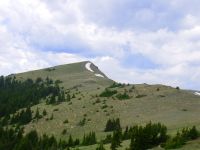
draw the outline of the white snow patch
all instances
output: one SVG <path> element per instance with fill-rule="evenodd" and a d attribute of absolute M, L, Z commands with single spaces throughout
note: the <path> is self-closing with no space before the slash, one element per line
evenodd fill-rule
<path fill-rule="evenodd" d="M 104 78 L 104 76 L 100 74 L 95 74 L 95 76 Z"/>
<path fill-rule="evenodd" d="M 85 68 L 91 72 L 95 72 L 91 69 L 91 63 L 89 61 L 87 64 L 86 62 Z"/>
<path fill-rule="evenodd" d="M 200 93 L 199 92 L 195 92 L 194 95 L 200 96 Z"/>

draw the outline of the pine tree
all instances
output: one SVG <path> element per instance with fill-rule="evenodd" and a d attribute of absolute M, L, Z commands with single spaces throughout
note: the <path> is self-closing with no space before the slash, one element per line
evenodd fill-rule
<path fill-rule="evenodd" d="M 74 95 L 73 93 L 72 98 L 75 98 L 75 94 Z"/>
<path fill-rule="evenodd" d="M 67 94 L 67 101 L 69 102 L 71 99 L 70 94 Z"/>
<path fill-rule="evenodd" d="M 105 150 L 104 145 L 103 147 L 103 143 L 102 141 L 96 149 L 97 150 Z"/>
<path fill-rule="evenodd" d="M 46 110 L 44 108 L 43 112 L 43 116 L 46 116 L 47 114 Z"/>
<path fill-rule="evenodd" d="M 35 117 L 34 118 L 38 120 L 42 117 L 41 116 L 39 112 L 39 111 L 38 107 L 35 114 Z"/>
<path fill-rule="evenodd" d="M 68 141 L 68 146 L 70 147 L 74 146 L 74 144 L 71 134 L 70 135 Z"/>

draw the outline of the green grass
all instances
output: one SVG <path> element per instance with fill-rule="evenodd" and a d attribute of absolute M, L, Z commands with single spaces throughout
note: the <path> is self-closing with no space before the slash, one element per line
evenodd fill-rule
<path fill-rule="evenodd" d="M 125 90 L 130 97 L 131 98 L 122 101 L 118 100 L 115 95 L 111 97 L 98 97 L 106 88 L 113 84 L 113 81 L 107 78 L 96 77 L 93 73 L 85 69 L 85 62 L 67 65 L 57 66 L 50 69 L 45 69 L 23 73 L 14 75 L 21 80 L 28 78 L 36 79 L 38 77 L 46 78 L 47 76 L 52 79 L 62 81 L 59 86 L 63 86 L 66 92 L 70 91 L 70 95 L 75 94 L 76 98 L 72 99 L 71 102 L 64 102 L 57 105 L 47 105 L 43 102 L 31 108 L 34 113 L 38 107 L 42 115 L 43 108 L 47 110 L 47 115 L 35 122 L 32 122 L 25 126 L 25 132 L 35 129 L 41 134 L 46 133 L 50 135 L 53 134 L 58 138 L 67 139 L 70 133 L 73 137 L 82 138 L 84 133 L 88 133 L 91 131 L 95 131 L 99 140 L 105 137 L 106 133 L 103 132 L 106 122 L 109 118 L 119 118 L 123 128 L 128 125 L 129 126 L 136 124 L 144 124 L 150 121 L 155 122 L 161 122 L 167 126 L 170 134 L 175 134 L 177 130 L 184 127 L 196 125 L 200 130 L 200 97 L 196 96 L 192 93 L 190 91 L 180 90 L 167 86 L 161 85 L 154 85 L 140 84 L 134 85 L 125 85 L 122 87 L 115 87 L 111 90 L 117 90 L 117 93 L 123 94 Z M 85 116 L 86 122 L 84 126 L 79 126 L 78 124 Z M 97 146 L 90 146 L 90 148 L 86 147 L 82 147 L 81 149 L 95 149 Z M 95 72 L 102 73 L 94 66 L 92 66 Z M 122 143 L 125 145 L 121 148 L 128 147 L 128 141 Z M 46 118 L 50 118 L 53 113 L 54 119 L 46 121 Z M 62 135 L 63 129 L 67 130 L 66 134 Z M 62 123 L 68 118 L 69 123 Z M 146 95 L 139 98 L 136 97 L 139 95 Z M 107 106 L 106 108 L 102 109 L 103 106 Z M 105 146 L 109 149 L 109 145 Z M 190 145 L 195 145 L 192 142 Z M 57 111 L 53 110 L 57 109 Z"/>

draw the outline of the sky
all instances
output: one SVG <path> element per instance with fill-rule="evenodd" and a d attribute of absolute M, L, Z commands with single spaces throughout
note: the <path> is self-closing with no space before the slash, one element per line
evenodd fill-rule
<path fill-rule="evenodd" d="M 191 89 L 200 90 L 200 0 L 94 0 L 0 0 L 0 75 L 6 75 L 63 64 L 89 60 L 99 67 L 107 76 L 118 82 L 133 83 L 163 84 L 186 89 Z"/>

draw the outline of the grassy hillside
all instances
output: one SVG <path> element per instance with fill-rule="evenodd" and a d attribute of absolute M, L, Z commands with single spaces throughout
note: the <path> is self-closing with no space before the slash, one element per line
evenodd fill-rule
<path fill-rule="evenodd" d="M 83 62 L 66 65 L 58 66 L 50 68 L 28 72 L 13 75 L 19 80 L 24 80 L 28 78 L 35 79 L 39 77 L 44 79 L 48 77 L 54 80 L 61 80 L 60 86 L 64 88 L 65 94 L 70 93 L 71 97 L 74 93 L 75 97 L 69 102 L 63 102 L 57 105 L 48 105 L 44 102 L 41 103 L 32 107 L 31 109 L 35 114 L 37 107 L 41 114 L 45 108 L 47 115 L 37 121 L 32 122 L 25 126 L 25 132 L 35 129 L 41 134 L 45 133 L 50 134 L 54 134 L 56 137 L 66 139 L 71 134 L 75 137 L 82 138 L 84 133 L 87 133 L 91 131 L 95 131 L 99 140 L 107 134 L 103 132 L 106 122 L 109 118 L 115 118 L 119 117 L 123 128 L 136 124 L 144 124 L 150 121 L 155 122 L 160 122 L 164 124 L 168 127 L 170 133 L 173 134 L 179 129 L 188 126 L 196 125 L 200 129 L 200 97 L 195 95 L 190 91 L 178 89 L 162 85 L 150 85 L 146 84 L 130 85 L 125 85 L 110 87 L 114 82 L 105 76 L 96 66 L 92 64 L 91 69 L 95 71 L 93 73 L 85 68 L 87 62 Z M 101 97 L 99 96 L 108 86 L 111 91 L 117 90 L 117 93 L 109 97 Z M 123 95 L 125 93 L 130 97 L 127 99 L 123 99 L 119 100 L 119 94 Z M 85 125 L 81 126 L 79 124 L 85 117 Z M 104 75 L 104 78 L 95 76 L 95 73 Z M 65 128 L 67 132 L 64 136 L 62 133 Z M 53 114 L 53 120 L 49 119 Z M 128 141 L 123 144 L 128 145 Z M 84 147 L 80 149 L 90 149 Z M 65 123 L 67 119 L 68 123 Z"/>

